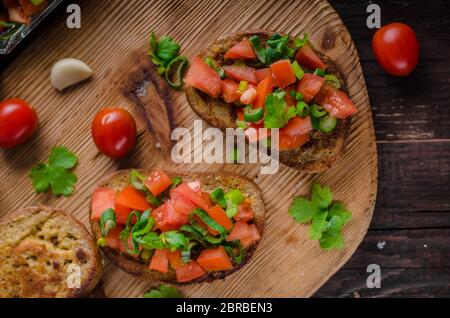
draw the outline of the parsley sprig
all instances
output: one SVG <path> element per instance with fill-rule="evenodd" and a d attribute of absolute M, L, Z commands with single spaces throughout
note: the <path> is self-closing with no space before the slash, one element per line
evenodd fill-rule
<path fill-rule="evenodd" d="M 40 163 L 34 167 L 32 169 L 29 175 L 34 188 L 37 193 L 47 192 L 50 187 L 53 194 L 59 196 L 61 195 L 68 196 L 72 194 L 74 190 L 74 186 L 77 181 L 77 176 L 71 171 L 77 163 L 77 158 L 75 154 L 70 152 L 65 146 L 52 148 L 48 163 Z"/>
<path fill-rule="evenodd" d="M 180 292 L 176 287 L 168 285 L 162 284 L 158 288 L 152 289 L 146 292 L 143 297 L 146 298 L 182 298 L 182 296 Z"/>
<path fill-rule="evenodd" d="M 266 128 L 282 128 L 288 123 L 290 119 L 296 116 L 297 112 L 295 107 L 290 107 L 286 109 L 286 103 L 284 98 L 286 93 L 287 92 L 281 91 L 270 94 L 266 97 L 265 106 L 266 113 L 264 119 L 264 124 Z"/>
<path fill-rule="evenodd" d="M 351 214 L 342 202 L 333 201 L 333 194 L 329 187 L 323 187 L 314 182 L 311 192 L 311 201 L 301 197 L 295 197 L 289 209 L 289 213 L 297 223 L 304 224 L 310 224 L 309 238 L 313 240 L 319 240 L 320 246 L 324 250 L 341 249 L 344 247 L 344 238 L 342 234 L 342 228 L 351 218 Z"/>

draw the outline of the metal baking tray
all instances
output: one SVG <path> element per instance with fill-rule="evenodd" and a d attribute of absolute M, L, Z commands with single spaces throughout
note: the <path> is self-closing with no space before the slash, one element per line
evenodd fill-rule
<path fill-rule="evenodd" d="M 52 0 L 49 4 L 41 13 L 31 18 L 30 24 L 26 25 L 20 25 L 13 30 L 11 35 L 8 40 L 0 40 L 0 55 L 7 55 L 26 37 L 44 20 L 46 16 L 50 14 L 55 8 L 61 4 L 65 0 Z"/>

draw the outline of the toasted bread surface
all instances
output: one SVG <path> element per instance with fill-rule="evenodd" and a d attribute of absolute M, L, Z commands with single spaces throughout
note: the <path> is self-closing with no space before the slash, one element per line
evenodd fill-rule
<path fill-rule="evenodd" d="M 261 236 L 263 236 L 265 217 L 265 208 L 261 193 L 259 189 L 250 179 L 234 173 L 228 172 L 202 173 L 176 173 L 166 172 L 171 177 L 181 176 L 184 182 L 199 180 L 201 183 L 203 191 L 212 192 L 215 188 L 220 187 L 225 191 L 236 188 L 241 190 L 244 196 L 252 200 L 252 206 L 254 213 L 254 217 L 253 221 L 256 225 Z M 175 272 L 171 270 L 167 273 L 162 273 L 149 269 L 148 261 L 146 262 L 111 248 L 107 246 L 101 249 L 108 258 L 125 271 L 141 279 L 151 282 L 163 282 L 177 284 L 182 284 L 176 282 Z M 233 269 L 226 271 L 220 271 L 210 272 L 206 275 L 198 279 L 183 284 L 199 283 L 205 281 L 210 281 L 224 278 L 244 266 L 250 260 L 254 253 L 259 242 L 248 248 L 244 259 L 240 265 L 236 265 Z M 131 170 L 121 170 L 106 178 L 99 185 L 99 187 L 110 187 L 119 191 L 124 187 L 129 184 L 129 177 Z M 94 237 L 100 237 L 100 230 L 98 222 L 91 221 L 91 226 Z M 138 170 L 145 175 L 149 175 L 151 170 Z"/>
<path fill-rule="evenodd" d="M 41 206 L 26 208 L 9 214 L 0 221 L 0 297 L 32 298 L 73 297 L 83 297 L 93 289 L 99 281 L 102 271 L 102 261 L 97 247 L 90 234 L 84 226 L 65 212 L 50 207 Z"/>
<path fill-rule="evenodd" d="M 308 173 L 314 173 L 328 170 L 345 153 L 345 149 L 349 135 L 351 123 L 351 118 L 343 120 L 339 120 L 336 128 L 330 133 L 325 133 L 318 131 L 312 132 L 308 143 L 297 149 L 280 151 L 280 162 L 286 165 Z M 188 102 L 195 113 L 212 126 L 222 129 L 229 128 L 236 128 L 236 119 L 235 106 L 227 103 L 220 98 L 213 98 L 190 86 L 185 88 L 185 92 Z M 263 44 L 267 41 L 268 37 L 275 32 L 262 30 L 258 31 L 245 31 L 236 33 L 222 38 L 214 42 L 199 55 L 203 57 L 209 57 L 215 60 L 220 67 L 228 62 L 224 59 L 224 54 L 233 46 L 244 38 L 254 35 L 258 35 Z M 327 66 L 326 73 L 335 75 L 340 81 L 344 92 L 346 89 L 345 81 L 334 62 L 326 56 L 316 50 L 316 52 L 322 60 Z"/>

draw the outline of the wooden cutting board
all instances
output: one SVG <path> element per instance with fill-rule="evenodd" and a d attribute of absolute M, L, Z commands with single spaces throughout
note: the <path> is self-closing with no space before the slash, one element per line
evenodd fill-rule
<path fill-rule="evenodd" d="M 82 9 L 82 28 L 78 30 L 66 29 L 64 16 L 60 17 L 23 52 L 1 75 L 0 98 L 17 97 L 25 99 L 38 110 L 40 121 L 39 131 L 26 145 L 12 150 L 0 150 L 0 216 L 22 207 L 39 204 L 53 205 L 66 210 L 88 225 L 89 198 L 98 181 L 105 175 L 121 168 L 159 166 L 182 170 L 203 171 L 225 170 L 238 172 L 254 180 L 261 188 L 267 208 L 266 228 L 263 239 L 253 260 L 245 268 L 221 281 L 181 288 L 187 297 L 309 297 L 336 272 L 352 255 L 362 240 L 368 228 L 373 211 L 377 186 L 377 158 L 370 104 L 357 52 L 350 35 L 337 14 L 326 1 L 281 1 L 277 0 L 257 1 L 250 0 L 234 1 L 213 0 L 197 1 L 79 1 Z M 348 83 L 349 94 L 359 110 L 354 117 L 346 155 L 331 171 L 315 175 L 305 175 L 282 165 L 277 175 L 259 175 L 259 165 L 207 164 L 174 165 L 167 161 L 163 150 L 154 146 L 171 128 L 180 126 L 192 129 L 194 119 L 198 119 L 191 110 L 183 93 L 169 90 L 168 95 L 156 86 L 151 89 L 154 95 L 143 108 L 138 107 L 123 95 L 123 85 L 129 83 L 129 76 L 145 58 L 150 30 L 159 35 L 169 34 L 182 45 L 182 54 L 190 58 L 215 39 L 225 34 L 245 29 L 269 29 L 296 35 L 307 32 L 315 46 L 336 61 Z M 332 187 L 336 199 L 344 201 L 353 213 L 352 221 L 345 227 L 346 248 L 339 251 L 321 251 L 317 242 L 308 240 L 308 228 L 295 223 L 288 214 L 288 207 L 295 195 L 308 195 L 312 180 Z M 137 146 L 133 154 L 125 159 L 115 161 L 100 155 L 91 140 L 90 131 L 91 120 L 97 111 L 105 106 L 120 106 L 132 110 L 138 119 L 139 135 Z M 80 160 L 75 172 L 79 178 L 75 193 L 70 197 L 57 198 L 49 194 L 36 195 L 27 176 L 32 166 L 47 159 L 51 146 L 64 145 L 77 154 Z M 59 93 L 50 86 L 49 75 L 51 67 L 59 58 L 76 57 L 88 63 L 96 73 L 88 82 Z M 107 297 L 139 297 L 150 286 L 125 273 L 105 259 L 104 287 Z M 145 113 L 153 115 L 150 121 L 151 131 L 147 131 Z M 161 102 L 161 97 L 166 97 L 165 104 Z"/>

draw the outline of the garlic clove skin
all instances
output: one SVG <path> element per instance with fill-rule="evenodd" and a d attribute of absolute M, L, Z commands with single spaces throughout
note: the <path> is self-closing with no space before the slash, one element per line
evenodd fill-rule
<path fill-rule="evenodd" d="M 56 62 L 53 66 L 51 70 L 51 76 L 50 74 L 51 83 L 57 90 L 61 91 L 66 88 L 73 85 L 83 81 L 87 79 L 92 76 L 93 72 L 91 68 L 85 63 L 77 59 L 73 58 L 65 58 Z"/>

